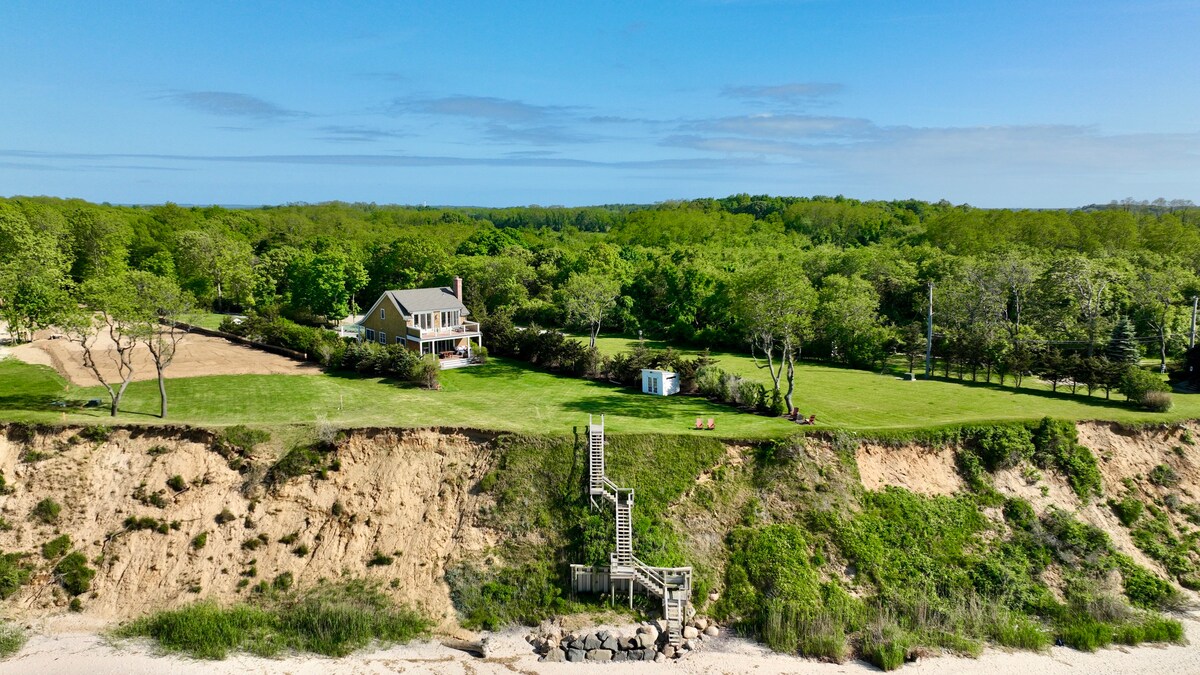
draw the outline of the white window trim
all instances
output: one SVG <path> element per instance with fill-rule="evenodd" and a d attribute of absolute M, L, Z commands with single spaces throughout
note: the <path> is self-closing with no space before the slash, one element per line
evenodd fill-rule
<path fill-rule="evenodd" d="M 368 341 L 375 341 L 375 333 L 376 333 L 373 329 L 367 328 L 366 331 L 366 337 Z"/>
<path fill-rule="evenodd" d="M 380 311 L 380 320 L 386 320 L 386 308 L 381 306 Z"/>
<path fill-rule="evenodd" d="M 378 340 L 380 344 L 385 345 L 387 344 L 386 339 L 386 332 L 382 331 L 378 331 Z"/>

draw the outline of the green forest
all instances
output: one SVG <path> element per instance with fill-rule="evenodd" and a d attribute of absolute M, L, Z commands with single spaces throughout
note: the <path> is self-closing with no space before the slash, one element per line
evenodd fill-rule
<path fill-rule="evenodd" d="M 252 315 L 272 325 L 325 327 L 369 306 L 382 290 L 441 285 L 463 276 L 465 304 L 495 340 L 492 353 L 521 356 L 513 325 L 642 336 L 682 347 L 749 351 L 769 362 L 775 391 L 790 390 L 793 364 L 801 358 L 866 369 L 922 370 L 926 349 L 926 313 L 932 286 L 935 375 L 1019 386 L 1029 376 L 1091 395 L 1119 391 L 1153 409 L 1171 404 L 1146 395 L 1165 386 L 1136 365 L 1184 374 L 1194 296 L 1200 293 L 1200 209 L 1184 201 L 1120 202 L 1068 210 L 1008 210 L 916 201 L 861 201 L 840 197 L 737 196 L 643 205 L 494 208 L 385 206 L 334 202 L 255 208 L 111 205 L 37 197 L 0 199 L 0 315 L 18 339 L 50 325 L 71 326 L 80 306 L 116 316 L 141 313 L 151 318 L 197 310 Z M 312 353 L 311 337 L 286 339 L 276 341 Z M 566 367 L 587 372 L 596 368 L 596 358 Z"/>

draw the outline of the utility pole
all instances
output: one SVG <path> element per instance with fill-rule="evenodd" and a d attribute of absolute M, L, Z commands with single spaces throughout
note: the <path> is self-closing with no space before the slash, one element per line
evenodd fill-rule
<path fill-rule="evenodd" d="M 1200 301 L 1200 296 L 1193 296 L 1193 310 L 1192 315 L 1190 336 L 1189 349 L 1195 347 L 1196 341 L 1197 308 Z"/>
<path fill-rule="evenodd" d="M 925 364 L 925 375 L 926 379 L 930 379 L 932 375 L 932 354 L 933 332 L 933 282 L 930 280 L 928 291 L 927 339 L 927 346 Z"/>

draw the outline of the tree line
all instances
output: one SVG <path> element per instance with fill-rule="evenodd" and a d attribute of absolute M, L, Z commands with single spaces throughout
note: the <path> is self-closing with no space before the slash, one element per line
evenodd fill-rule
<path fill-rule="evenodd" d="M 639 333 L 685 345 L 751 350 L 789 406 L 797 359 L 812 358 L 875 369 L 899 353 L 915 364 L 926 350 L 924 325 L 929 286 L 934 285 L 934 352 L 941 375 L 1019 383 L 1028 375 L 1103 388 L 1097 360 L 1118 326 L 1130 325 L 1139 356 L 1152 355 L 1164 369 L 1183 357 L 1190 328 L 1191 298 L 1200 293 L 1200 209 L 1185 201 L 1123 202 L 1066 210 L 987 209 L 918 200 L 862 201 L 840 197 L 787 197 L 741 194 L 719 199 L 594 207 L 440 208 L 333 203 L 237 209 L 219 207 L 117 206 L 73 200 L 22 197 L 0 200 L 0 316 L 20 340 L 49 325 L 71 325 L 71 312 L 86 306 L 90 316 L 129 316 L 130 332 L 151 313 L 161 319 L 188 306 L 285 318 L 320 327 L 368 306 L 385 289 L 443 285 L 462 275 L 467 305 L 475 319 L 603 332 Z M 149 310 L 122 306 L 117 300 L 151 279 L 163 286 L 160 297 Z"/>

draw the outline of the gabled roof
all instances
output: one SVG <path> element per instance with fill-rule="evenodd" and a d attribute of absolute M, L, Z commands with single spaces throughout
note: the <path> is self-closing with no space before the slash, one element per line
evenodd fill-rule
<path fill-rule="evenodd" d="M 455 296 L 452 288 L 446 287 L 394 290 L 384 292 L 406 316 L 411 316 L 415 313 L 423 312 L 438 311 L 461 310 L 463 317 L 469 314 L 462 302 Z"/>

